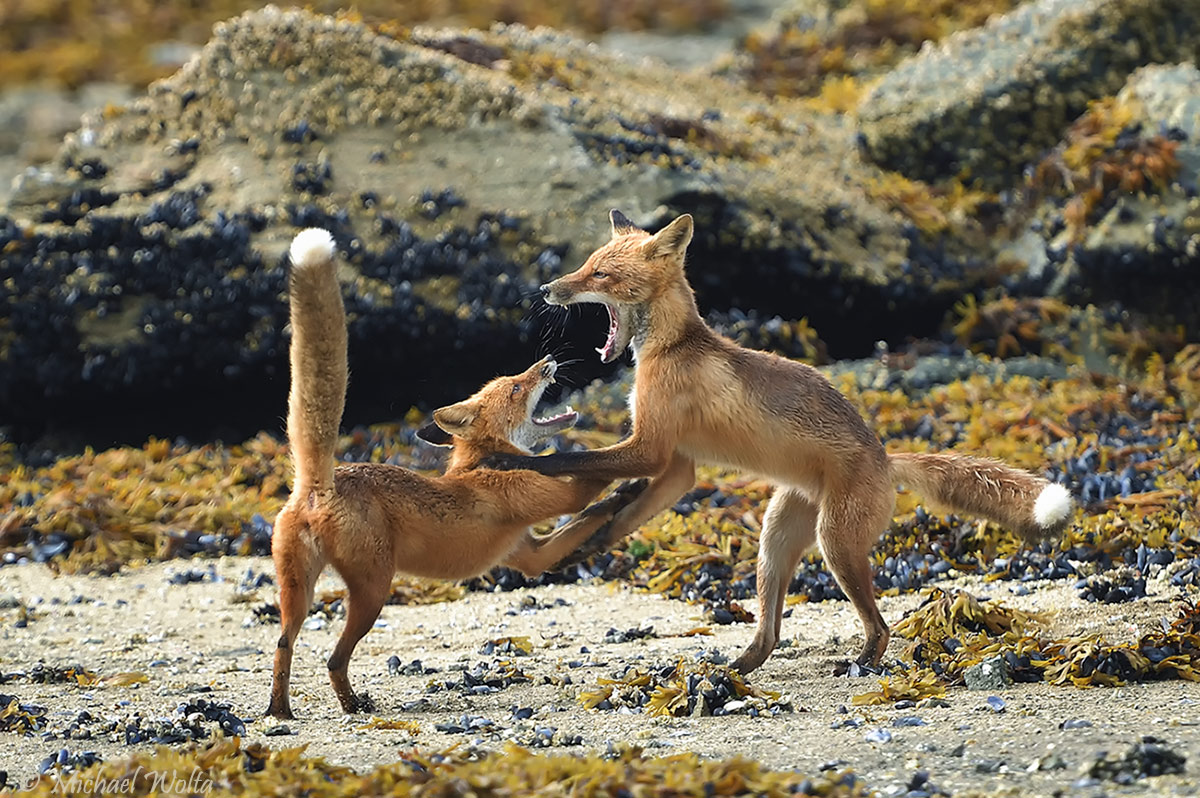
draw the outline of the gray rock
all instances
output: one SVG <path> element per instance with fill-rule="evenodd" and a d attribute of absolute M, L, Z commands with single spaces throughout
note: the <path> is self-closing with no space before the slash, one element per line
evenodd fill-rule
<path fill-rule="evenodd" d="M 1159 126 L 1179 131 L 1184 137 L 1177 152 L 1183 174 L 1194 176 L 1200 173 L 1200 72 L 1192 62 L 1183 64 L 1147 66 L 1134 72 L 1118 95 L 1119 101 L 1136 103 L 1142 110 L 1141 116 L 1157 129 Z"/>
<path fill-rule="evenodd" d="M 992 691 L 1007 688 L 1013 684 L 1012 678 L 1008 666 L 1003 657 L 998 656 L 990 658 L 968 668 L 963 672 L 964 682 L 968 689 Z"/>
<path fill-rule="evenodd" d="M 981 374 L 994 379 L 1002 379 L 1012 376 L 1026 376 L 1035 379 L 1059 379 L 1066 376 L 1067 368 L 1061 363 L 1034 356 L 1013 357 L 1001 360 L 965 352 L 956 356 L 923 356 L 900 366 L 892 366 L 887 359 L 878 358 L 840 361 L 824 370 L 832 379 L 851 373 L 860 389 L 887 390 L 901 390 L 907 395 L 919 395 L 934 387 Z"/>
<path fill-rule="evenodd" d="M 1148 63 L 1171 62 L 1195 57 L 1200 40 L 1200 3 L 1195 0 L 1034 0 L 980 28 L 955 34 L 937 46 L 929 46 L 884 77 L 861 102 L 858 112 L 867 152 L 876 162 L 920 179 L 938 179 L 965 174 L 994 186 L 1012 184 L 1020 177 L 1022 167 L 1036 160 L 1086 108 L 1089 100 L 1116 93 L 1132 69 Z"/>
<path fill-rule="evenodd" d="M 1132 73 L 1115 100 L 1134 114 L 1130 129 L 1144 142 L 1162 136 L 1177 142 L 1178 175 L 1167 186 L 1146 185 L 1147 190 L 1137 193 L 1110 191 L 1101 202 L 1098 216 L 1077 233 L 1062 224 L 1061 200 L 1050 199 L 1036 215 L 1047 253 L 1065 253 L 1065 267 L 1056 286 L 1051 286 L 1073 302 L 1098 304 L 1115 300 L 1158 319 L 1191 327 L 1200 321 L 1200 196 L 1200 71 L 1191 64 L 1144 67 Z"/>

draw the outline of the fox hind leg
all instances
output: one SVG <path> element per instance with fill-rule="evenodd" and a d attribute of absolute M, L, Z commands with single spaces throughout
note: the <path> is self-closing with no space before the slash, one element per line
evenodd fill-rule
<path fill-rule="evenodd" d="M 315 583 L 324 565 L 324 560 L 307 526 L 291 508 L 285 508 L 277 517 L 272 538 L 272 551 L 279 588 L 280 621 L 282 630 L 275 653 L 270 703 L 266 714 L 279 719 L 293 719 L 289 693 L 291 667 L 295 643 L 304 620 L 312 603 Z"/>
<path fill-rule="evenodd" d="M 875 665 L 881 659 L 890 639 L 890 632 L 877 606 L 874 589 L 874 574 L 869 553 L 881 531 L 887 526 L 892 508 L 891 501 L 870 501 L 869 490 L 860 486 L 856 491 L 846 491 L 827 495 L 821 506 L 817 526 L 817 534 L 825 563 L 857 612 L 865 632 L 864 646 L 855 661 L 860 665 Z M 889 490 L 888 499 L 895 501 Z"/>
<path fill-rule="evenodd" d="M 816 540 L 817 506 L 802 493 L 791 488 L 781 487 L 773 495 L 764 514 L 757 564 L 757 592 L 759 608 L 758 623 L 754 639 L 742 655 L 730 666 L 744 675 L 758 668 L 768 657 L 779 640 L 784 603 L 788 585 L 800 559 Z"/>
<path fill-rule="evenodd" d="M 345 627 L 327 663 L 330 681 L 344 713 L 353 714 L 365 708 L 365 701 L 354 693 L 348 678 L 348 663 L 357 644 L 373 626 L 390 592 L 391 586 L 391 572 L 376 570 L 362 574 L 352 574 L 347 579 L 347 574 L 340 571 L 347 585 L 347 610 Z"/>

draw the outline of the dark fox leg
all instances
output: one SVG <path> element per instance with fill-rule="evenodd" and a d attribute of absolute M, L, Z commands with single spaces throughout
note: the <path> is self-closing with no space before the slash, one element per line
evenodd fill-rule
<path fill-rule="evenodd" d="M 543 536 L 537 536 L 527 532 L 517 547 L 505 560 L 503 564 L 521 571 L 526 577 L 533 577 L 549 570 L 557 570 L 577 563 L 597 552 L 597 547 L 586 545 L 594 540 L 603 537 L 615 513 L 629 504 L 646 488 L 648 480 L 642 479 L 624 483 L 603 499 L 588 506 L 563 527 Z"/>
<path fill-rule="evenodd" d="M 694 463 L 691 459 L 677 453 L 671 459 L 666 469 L 644 485 L 644 480 L 626 484 L 639 489 L 634 499 L 617 511 L 607 523 L 597 529 L 595 534 L 587 544 L 559 566 L 564 567 L 581 561 L 595 554 L 604 552 L 629 535 L 635 532 L 646 522 L 670 506 L 695 483 Z M 559 535 L 583 520 L 582 515 L 555 533 Z M 624 485 L 613 493 L 621 493 Z M 589 506 L 585 513 L 592 511 Z"/>

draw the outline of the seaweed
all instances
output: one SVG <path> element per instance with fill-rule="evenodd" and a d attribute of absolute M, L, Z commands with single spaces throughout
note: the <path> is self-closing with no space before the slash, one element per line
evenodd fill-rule
<path fill-rule="evenodd" d="M 1072 241 L 1080 241 L 1091 223 L 1115 204 L 1120 196 L 1159 193 L 1166 189 L 1179 173 L 1181 166 L 1177 156 L 1179 141 L 1165 132 L 1148 132 L 1136 118 L 1136 108 L 1113 97 L 1109 97 L 1091 102 L 1088 110 L 1071 125 L 1062 143 L 1043 158 L 1032 171 L 1028 185 L 1036 195 L 1059 197 L 1064 202 L 1062 214 Z"/>
<path fill-rule="evenodd" d="M 676 664 L 648 669 L 632 666 L 611 678 L 600 678 L 595 688 L 581 691 L 577 699 L 587 710 L 644 712 L 649 715 L 674 717 L 743 714 L 754 716 L 791 711 L 791 702 L 779 693 L 754 687 L 747 683 L 742 675 L 724 665 L 701 661 L 693 662 L 681 658 Z"/>
<path fill-rule="evenodd" d="M 294 794 L 322 798 L 382 794 L 430 798 L 461 794 L 532 796 L 562 791 L 565 785 L 577 785 L 588 794 L 661 796 L 702 795 L 713 797 L 751 795 L 780 798 L 799 793 L 837 798 L 865 798 L 871 791 L 849 770 L 828 770 L 810 778 L 794 771 L 772 771 L 741 757 L 709 761 L 690 753 L 666 757 L 646 757 L 638 748 L 620 748 L 604 756 L 544 755 L 510 744 L 495 753 L 464 746 L 443 751 L 425 752 L 415 749 L 402 752 L 399 759 L 362 774 L 305 753 L 304 747 L 273 749 L 260 744 L 246 744 L 234 736 L 180 749 L 162 748 L 60 774 L 52 768 L 30 785 L 28 796 L 93 795 L 103 789 L 127 795 L 144 796 L 175 792 L 220 796 L 274 794 L 282 783 Z"/>
<path fill-rule="evenodd" d="M 965 591 L 946 591 L 932 587 L 922 604 L 893 627 L 896 634 L 909 640 L 891 673 L 880 680 L 881 690 L 854 696 L 854 704 L 873 704 L 942 696 L 947 686 L 963 683 L 964 670 L 982 661 L 993 659 L 1016 681 L 1038 681 L 1078 687 L 1112 687 L 1134 682 L 1169 679 L 1200 681 L 1200 609 L 1195 602 L 1183 603 L 1175 620 L 1159 629 L 1142 635 L 1137 642 L 1114 644 L 1097 635 L 1053 639 L 1044 632 L 1044 617 L 1007 607 L 1002 602 L 981 600 Z"/>

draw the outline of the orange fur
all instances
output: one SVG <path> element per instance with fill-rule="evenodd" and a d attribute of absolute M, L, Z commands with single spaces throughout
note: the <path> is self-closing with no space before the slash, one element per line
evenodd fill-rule
<path fill-rule="evenodd" d="M 780 486 L 766 508 L 757 567 L 760 614 L 755 639 L 734 665 L 745 673 L 761 665 L 778 641 L 786 588 L 801 556 L 815 543 L 861 619 L 866 637 L 858 662 L 878 662 L 890 636 L 875 601 L 869 551 L 893 514 L 896 484 L 904 481 L 940 505 L 988 517 L 1032 538 L 1062 529 L 1072 506 L 1064 488 L 995 461 L 950 454 L 889 454 L 849 401 L 815 368 L 771 354 L 745 349 L 713 332 L 702 320 L 684 272 L 684 255 L 692 234 L 692 218 L 684 214 L 655 235 L 643 232 L 614 210 L 612 239 L 592 254 L 580 269 L 541 287 L 549 304 L 600 302 L 608 307 L 613 326 L 600 357 L 611 362 L 629 345 L 635 351 L 636 377 L 629 401 L 634 423 L 630 437 L 609 448 L 536 457 L 500 455 L 484 461 L 497 467 L 532 468 L 546 474 L 608 479 L 653 475 L 649 488 L 615 517 L 608 537 L 613 543 L 668 506 L 693 484 L 695 461 L 732 466 L 760 474 Z"/>
<path fill-rule="evenodd" d="M 533 536 L 528 525 L 553 516 L 580 511 L 607 484 L 607 480 L 556 479 L 530 471 L 501 472 L 476 467 L 483 456 L 495 452 L 521 452 L 575 422 L 571 412 L 542 423 L 532 420 L 533 404 L 552 380 L 557 365 L 547 357 L 519 376 L 495 378 L 468 400 L 435 411 L 434 420 L 454 446 L 449 466 L 442 477 L 429 478 L 397 466 L 363 463 L 335 466 L 334 452 L 347 383 L 345 313 L 336 276 L 333 242 L 325 231 L 308 230 L 295 238 L 290 286 L 292 339 L 288 434 L 295 466 L 294 490 L 275 522 L 273 553 L 279 588 L 282 632 L 276 648 L 269 715 L 290 719 L 289 682 L 294 643 L 312 602 L 315 581 L 326 564 L 332 564 L 348 586 L 346 626 L 328 662 L 329 677 L 344 711 L 355 712 L 361 705 L 346 676 L 348 661 L 357 643 L 372 626 L 389 595 L 394 572 L 453 580 L 475 576 L 503 564 L 532 576 L 541 573 L 571 553 L 611 516 L 612 502 L 600 502 L 553 536 Z"/>

